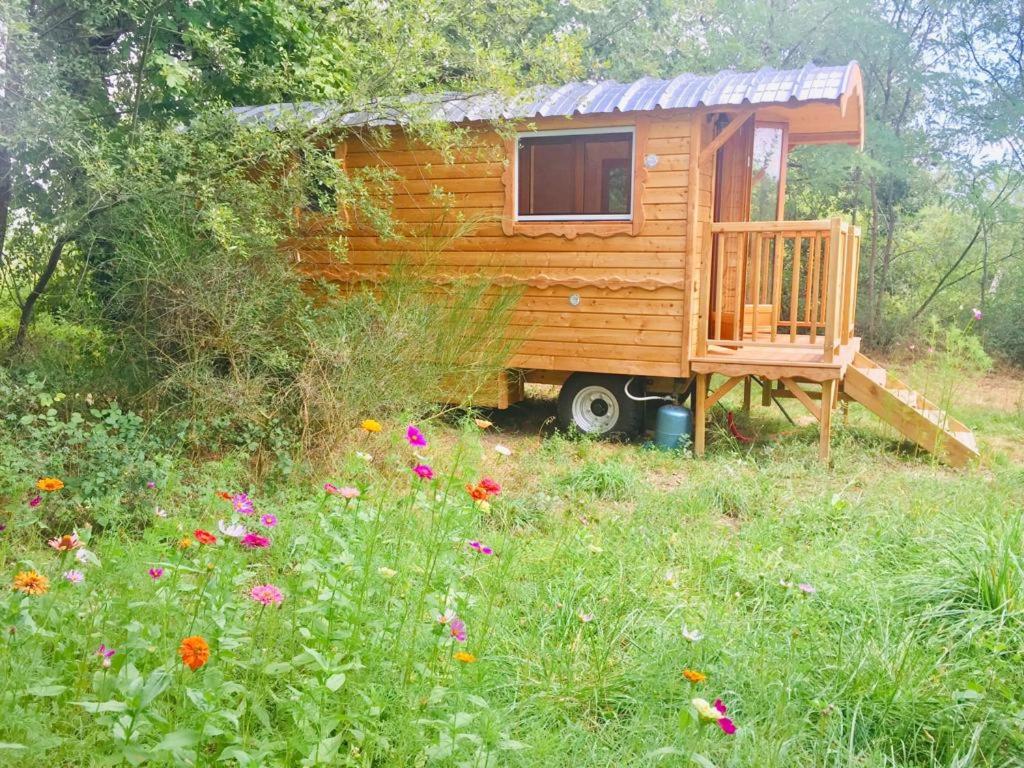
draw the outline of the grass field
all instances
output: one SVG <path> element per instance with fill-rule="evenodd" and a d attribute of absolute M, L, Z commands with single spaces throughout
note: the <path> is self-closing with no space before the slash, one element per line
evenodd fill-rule
<path fill-rule="evenodd" d="M 1006 372 L 963 384 L 956 411 L 978 431 L 984 466 L 968 472 L 951 471 L 900 444 L 858 406 L 836 430 L 831 471 L 818 464 L 815 427 L 792 427 L 774 411 L 757 408 L 740 428 L 760 435 L 753 447 L 740 445 L 715 426 L 706 460 L 550 435 L 545 425 L 554 403 L 540 398 L 492 418 L 496 425 L 421 423 L 427 447 L 406 445 L 406 423 L 386 423 L 378 434 L 354 428 L 345 461 L 325 477 L 272 488 L 244 488 L 242 458 L 179 469 L 138 491 L 156 511 L 146 530 L 79 531 L 92 558 L 48 548 L 35 522 L 38 510 L 63 503 L 60 490 L 44 494 L 38 509 L 10 499 L 0 551 L 4 579 L 32 569 L 50 578 L 45 595 L 7 589 L 0 599 L 0 763 L 12 765 L 475 766 L 1014 766 L 1024 761 L 1024 383 Z M 692 699 L 722 700 L 736 733 L 702 721 Z M 201 636 L 211 649 L 206 663 L 192 671 L 178 656 L 186 636 Z M 267 535 L 269 547 L 247 548 L 218 529 L 219 519 Z M 480 504 L 464 488 L 486 477 L 502 489 Z M 263 606 L 250 593 L 254 584 L 278 586 L 284 601 Z M 224 493 L 249 492 L 256 514 L 236 514 Z M 324 492 L 324 482 L 359 488 L 358 499 Z M 411 466 L 430 465 L 434 479 L 418 479 Z M 216 544 L 197 542 L 194 529 L 211 531 Z M 85 579 L 74 585 L 61 575 L 78 570 Z"/>

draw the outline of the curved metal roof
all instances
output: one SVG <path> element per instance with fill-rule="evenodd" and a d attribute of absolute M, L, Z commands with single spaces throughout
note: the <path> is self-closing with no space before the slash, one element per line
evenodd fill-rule
<path fill-rule="evenodd" d="M 712 75 L 681 74 L 671 79 L 643 78 L 626 84 L 613 81 L 573 82 L 560 86 L 538 86 L 512 98 L 489 94 L 440 93 L 407 97 L 400 108 L 394 106 L 350 111 L 335 103 L 287 103 L 250 107 L 238 107 L 233 110 L 241 122 L 275 125 L 295 119 L 310 125 L 320 125 L 328 122 L 348 126 L 400 124 L 413 112 L 423 118 L 452 122 L 539 118 L 544 117 L 744 105 L 779 105 L 817 101 L 842 102 L 862 85 L 857 62 L 840 66 L 817 66 L 809 64 L 799 69 L 779 70 L 764 68 L 754 72 L 722 71 Z"/>

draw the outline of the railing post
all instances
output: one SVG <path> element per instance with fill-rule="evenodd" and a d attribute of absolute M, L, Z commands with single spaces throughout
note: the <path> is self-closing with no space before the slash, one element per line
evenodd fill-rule
<path fill-rule="evenodd" d="M 841 282 L 840 267 L 841 254 L 844 250 L 844 245 L 841 241 L 845 225 L 839 217 L 833 217 L 831 221 L 829 251 L 827 257 L 827 268 L 828 284 L 825 296 L 826 306 L 823 355 L 825 363 L 833 363 L 834 355 L 841 298 L 838 294 L 838 288 Z"/>
<path fill-rule="evenodd" d="M 714 246 L 715 235 L 709 228 L 706 237 L 702 237 L 701 267 L 699 297 L 698 324 L 697 334 L 696 353 L 698 357 L 707 356 L 710 319 L 710 298 L 712 257 Z"/>

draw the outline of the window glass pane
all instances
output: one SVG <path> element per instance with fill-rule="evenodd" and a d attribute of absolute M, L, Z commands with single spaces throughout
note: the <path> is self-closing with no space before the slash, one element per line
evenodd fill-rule
<path fill-rule="evenodd" d="M 783 131 L 781 127 L 756 126 L 753 142 L 750 221 L 771 221 L 779 218 L 778 203 L 783 157 Z"/>
<path fill-rule="evenodd" d="M 571 217 L 581 215 L 629 216 L 631 209 L 632 171 L 632 134 L 628 133 L 595 134 L 523 137 L 519 139 L 517 168 L 518 178 L 518 212 L 520 216 L 538 215 Z"/>

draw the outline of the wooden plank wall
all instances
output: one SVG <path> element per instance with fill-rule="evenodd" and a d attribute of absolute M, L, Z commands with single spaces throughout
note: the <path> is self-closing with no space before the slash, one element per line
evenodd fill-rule
<path fill-rule="evenodd" d="M 693 269 L 687 282 L 686 263 L 691 114 L 679 113 L 640 114 L 648 122 L 646 146 L 638 146 L 638 172 L 646 155 L 657 154 L 658 164 L 647 170 L 643 195 L 644 219 L 640 233 L 599 236 L 583 231 L 573 238 L 552 234 L 504 236 L 500 220 L 507 190 L 501 178 L 505 167 L 505 139 L 488 126 L 474 129 L 468 142 L 449 165 L 440 154 L 397 135 L 385 146 L 368 145 L 359 138 L 350 138 L 338 153 L 350 171 L 381 166 L 391 167 L 400 176 L 393 189 L 393 215 L 407 234 L 439 236 L 453 233 L 455 218 L 481 219 L 468 234 L 437 248 L 420 237 L 383 240 L 356 219 L 349 224 L 347 261 L 331 253 L 324 241 L 313 232 L 289 242 L 307 273 L 351 283 L 377 279 L 398 261 L 412 265 L 434 280 L 479 275 L 500 284 L 520 286 L 523 292 L 509 333 L 521 343 L 508 366 L 532 369 L 671 376 L 688 374 L 688 356 L 684 347 L 684 321 L 695 302 Z M 536 129 L 633 125 L 633 115 L 532 121 Z M 581 298 L 577 307 L 569 303 L 573 293 Z"/>

